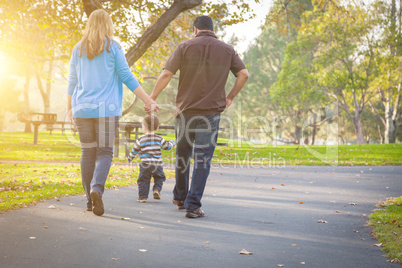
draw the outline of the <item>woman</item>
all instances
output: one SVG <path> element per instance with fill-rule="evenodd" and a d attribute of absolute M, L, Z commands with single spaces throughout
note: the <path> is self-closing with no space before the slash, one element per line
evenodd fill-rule
<path fill-rule="evenodd" d="M 148 112 L 156 111 L 160 108 L 143 90 L 131 72 L 129 68 L 123 52 L 119 44 L 113 40 L 114 28 L 111 18 L 105 10 L 96 10 L 90 15 L 81 41 L 74 47 L 70 63 L 70 70 L 68 82 L 68 118 L 70 122 L 76 125 L 79 135 L 81 146 L 81 170 L 82 182 L 87 198 L 87 210 L 98 216 L 104 215 L 104 208 L 102 198 L 104 187 L 110 168 L 113 156 L 113 145 L 119 118 L 122 114 L 122 82 L 126 85 L 135 95 L 143 101 Z"/>

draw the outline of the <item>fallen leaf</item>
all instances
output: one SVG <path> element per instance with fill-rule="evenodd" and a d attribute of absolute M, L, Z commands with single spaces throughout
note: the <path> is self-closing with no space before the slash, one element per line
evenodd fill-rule
<path fill-rule="evenodd" d="M 316 222 L 320 223 L 327 223 L 327 221 L 323 220 L 322 221 L 321 219 Z"/>
<path fill-rule="evenodd" d="M 299 204 L 303 204 L 302 200 L 301 202 L 300 200 Z"/>
<path fill-rule="evenodd" d="M 339 213 L 343 213 L 337 210 L 334 212 Z"/>
<path fill-rule="evenodd" d="M 354 232 L 359 233 L 359 231 L 354 229 Z"/>
<path fill-rule="evenodd" d="M 205 244 L 209 244 L 209 241 L 206 241 Z"/>
<path fill-rule="evenodd" d="M 48 229 L 48 226 L 44 226 L 45 229 Z"/>
<path fill-rule="evenodd" d="M 145 249 L 139 249 L 140 252 L 147 252 L 147 250 Z"/>
<path fill-rule="evenodd" d="M 70 206 L 74 206 L 74 203 L 70 203 Z"/>
<path fill-rule="evenodd" d="M 82 227 L 79 227 L 79 230 L 82 231 L 87 231 L 87 229 Z"/>
<path fill-rule="evenodd" d="M 36 239 L 36 237 L 28 237 L 32 240 Z"/>
<path fill-rule="evenodd" d="M 375 246 L 380 247 L 384 245 L 381 243 L 377 243 L 379 244 L 375 244 Z"/>
<path fill-rule="evenodd" d="M 120 258 L 111 258 L 111 260 L 115 261 L 119 259 Z"/>
<path fill-rule="evenodd" d="M 274 187 L 272 187 L 272 189 L 277 189 Z"/>
<path fill-rule="evenodd" d="M 51 209 L 55 209 L 57 207 L 53 205 L 51 205 L 47 208 Z"/>
<path fill-rule="evenodd" d="M 121 217 L 123 218 L 120 219 L 125 220 L 130 220 L 130 218 Z"/>
<path fill-rule="evenodd" d="M 300 262 L 301 264 L 305 264 L 305 262 Z"/>
<path fill-rule="evenodd" d="M 281 186 L 285 186 L 285 184 L 281 184 Z"/>
<path fill-rule="evenodd" d="M 251 252 L 246 251 L 248 250 L 242 249 L 239 253 L 239 254 L 246 255 L 253 255 L 253 253 Z"/>
<path fill-rule="evenodd" d="M 296 246 L 296 244 L 292 244 L 292 246 Z"/>
<path fill-rule="evenodd" d="M 349 203 L 349 205 L 357 205 L 357 203 Z"/>
<path fill-rule="evenodd" d="M 145 229 L 145 227 L 140 226 L 137 228 L 141 229 Z"/>
<path fill-rule="evenodd" d="M 278 264 L 277 267 L 284 267 L 284 265 L 282 264 Z"/>

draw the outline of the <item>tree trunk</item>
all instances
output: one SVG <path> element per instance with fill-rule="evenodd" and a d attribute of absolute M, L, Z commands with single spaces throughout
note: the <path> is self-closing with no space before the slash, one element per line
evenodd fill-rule
<path fill-rule="evenodd" d="M 40 91 L 44 106 L 44 113 L 49 113 L 50 111 L 50 100 L 49 96 L 46 92 L 43 87 L 42 80 L 42 79 L 39 73 L 37 71 L 36 74 L 37 83 L 39 91 Z"/>
<path fill-rule="evenodd" d="M 392 118 L 392 112 L 393 114 L 392 108 L 390 104 L 391 101 L 390 98 L 387 98 L 387 100 L 385 104 L 385 119 L 386 123 L 384 137 L 385 137 L 384 142 L 385 144 L 389 144 L 392 139 L 391 135 L 393 135 L 390 133 L 396 133 Z"/>
<path fill-rule="evenodd" d="M 300 144 L 301 137 L 302 127 L 296 125 L 295 128 L 295 144 Z"/>
<path fill-rule="evenodd" d="M 311 145 L 314 145 L 315 141 L 315 138 L 317 130 L 317 123 L 316 125 L 317 121 L 316 123 L 317 116 L 315 113 L 313 116 L 313 125 L 312 138 Z"/>
<path fill-rule="evenodd" d="M 27 66 L 26 75 L 26 80 L 24 86 L 24 91 L 23 95 L 24 97 L 24 112 L 25 114 L 29 114 L 30 112 L 30 108 L 29 93 L 30 77 L 30 73 L 28 68 Z M 25 129 L 24 132 L 27 133 L 31 133 L 32 131 L 31 127 L 31 123 L 27 123 L 26 121 L 25 125 Z"/>
<path fill-rule="evenodd" d="M 354 125 L 356 134 L 357 136 L 357 144 L 364 144 L 364 139 L 362 131 L 360 116 L 360 114 L 352 118 L 353 120 Z"/>
<path fill-rule="evenodd" d="M 379 125 L 377 125 L 377 127 L 380 139 L 380 144 L 384 144 L 384 138 L 383 134 L 381 130 L 381 126 Z"/>
<path fill-rule="evenodd" d="M 123 116 L 129 113 L 130 111 L 134 106 L 138 99 L 134 94 L 134 98 L 133 100 L 127 108 L 123 110 L 122 115 Z"/>

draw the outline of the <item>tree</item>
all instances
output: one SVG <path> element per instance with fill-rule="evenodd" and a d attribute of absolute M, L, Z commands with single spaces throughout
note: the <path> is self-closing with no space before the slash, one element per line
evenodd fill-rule
<path fill-rule="evenodd" d="M 376 93 L 370 86 L 374 78 L 373 73 L 376 66 L 375 56 L 376 50 L 376 41 L 374 31 L 376 24 L 376 20 L 362 8 L 356 7 L 350 5 L 346 7 L 336 7 L 330 5 L 324 13 L 316 8 L 313 12 L 306 12 L 306 21 L 308 22 L 303 24 L 299 33 L 301 42 L 314 42 L 316 50 L 314 53 L 313 66 L 313 71 L 310 76 L 314 78 L 314 83 L 315 89 L 326 94 L 334 100 L 338 101 L 340 108 L 344 110 L 352 120 L 354 124 L 358 144 L 364 143 L 361 121 L 361 115 L 365 107 Z"/>
<path fill-rule="evenodd" d="M 399 107 L 401 102 L 402 72 L 402 1 L 399 2 L 399 12 L 397 12 L 397 5 L 395 0 L 390 1 L 392 2 L 377 1 L 373 10 L 380 20 L 381 29 L 386 29 L 382 32 L 381 53 L 378 57 L 379 65 L 377 71 L 377 79 L 372 83 L 372 87 L 379 92 L 379 99 L 382 103 L 384 113 L 382 113 L 370 103 L 372 110 L 380 119 L 384 127 L 384 143 L 396 143 L 396 132 L 401 114 Z"/>
<path fill-rule="evenodd" d="M 243 116 L 251 117 L 256 116 L 264 117 L 268 115 L 270 119 L 276 118 L 270 121 L 282 121 L 281 126 L 286 128 L 294 143 L 300 143 L 301 131 L 300 123 L 297 126 L 296 121 L 300 122 L 304 114 L 299 111 L 294 111 L 290 105 L 286 106 L 286 100 L 294 95 L 287 94 L 278 87 L 272 87 L 280 78 L 280 74 L 286 61 L 285 50 L 289 53 L 293 50 L 286 48 L 295 40 L 300 23 L 299 19 L 302 13 L 306 10 L 311 9 L 311 1 L 307 0 L 299 1 L 298 4 L 290 3 L 287 7 L 288 13 L 279 13 L 283 9 L 283 1 L 277 0 L 274 3 L 262 29 L 261 34 L 249 48 L 245 54 L 244 60 L 248 64 L 247 68 L 252 75 L 249 79 L 247 85 L 247 91 L 240 93 L 240 96 L 247 94 L 247 101 L 242 104 L 242 110 Z M 271 19 L 274 13 L 280 14 L 276 20 Z M 275 135 L 275 129 L 271 129 L 273 137 Z M 276 122 L 272 122 L 274 126 Z M 287 122 L 285 124 L 285 117 Z"/>
<path fill-rule="evenodd" d="M 19 0 L 13 1 L 8 1 L 0 0 L 2 17 L 1 32 L 1 50 L 12 56 L 20 64 L 20 68 L 25 77 L 24 95 L 25 110 L 26 115 L 30 113 L 29 92 L 31 78 L 35 78 L 44 104 L 44 113 L 50 113 L 50 97 L 53 71 L 56 60 L 66 60 L 71 49 L 78 39 L 80 35 L 79 30 L 80 22 L 79 8 L 74 1 L 63 0 L 59 1 L 32 0 L 28 1 Z M 30 124 L 26 123 L 25 131 L 30 132 Z M 43 86 L 42 79 L 46 79 L 45 86 Z M 48 71 L 43 71 L 46 65 L 48 66 Z"/>

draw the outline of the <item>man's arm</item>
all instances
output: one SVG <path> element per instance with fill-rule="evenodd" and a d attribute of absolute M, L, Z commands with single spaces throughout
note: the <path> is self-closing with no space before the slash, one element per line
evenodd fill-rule
<path fill-rule="evenodd" d="M 243 69 L 236 73 L 236 79 L 234 84 L 230 92 L 226 98 L 226 108 L 227 108 L 232 104 L 233 100 L 236 96 L 241 90 L 245 84 L 248 79 L 249 75 L 247 69 Z"/>
<path fill-rule="evenodd" d="M 150 96 L 153 100 L 156 100 L 158 96 L 168 84 L 173 76 L 175 74 L 170 71 L 166 69 L 164 69 L 161 74 L 158 78 L 155 85 L 153 90 Z"/>

